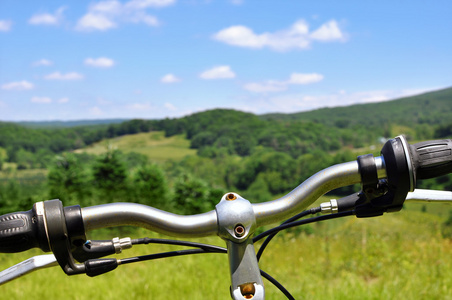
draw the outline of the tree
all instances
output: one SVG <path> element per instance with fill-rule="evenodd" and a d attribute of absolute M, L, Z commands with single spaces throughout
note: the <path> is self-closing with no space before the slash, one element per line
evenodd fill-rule
<path fill-rule="evenodd" d="M 0 172 L 3 168 L 1 167 L 3 167 L 3 163 L 6 159 L 6 150 L 0 147 Z"/>
<path fill-rule="evenodd" d="M 105 193 L 109 196 L 112 197 L 114 193 L 118 194 L 122 194 L 126 191 L 126 187 L 127 171 L 124 163 L 121 159 L 122 155 L 120 151 L 116 150 L 110 150 L 103 156 L 102 156 L 94 163 L 93 168 L 94 185 L 100 190 Z"/>
<path fill-rule="evenodd" d="M 174 188 L 174 196 L 173 200 L 177 210 L 185 214 L 192 214 L 201 213 L 212 209 L 212 201 L 209 201 L 209 189 L 207 185 L 203 180 L 199 179 L 187 174 L 183 174 L 176 182 Z"/>
<path fill-rule="evenodd" d="M 19 205 L 21 195 L 20 194 L 20 186 L 16 180 L 10 180 L 7 185 L 0 185 L 0 215 L 2 215 L 10 212 L 19 210 Z"/>
<path fill-rule="evenodd" d="M 145 165 L 138 169 L 134 176 L 133 183 L 133 187 L 137 203 L 140 203 L 164 209 L 168 205 L 167 201 L 168 193 L 168 186 L 164 175 L 162 171 L 158 166 L 153 164 L 154 165 Z"/>
<path fill-rule="evenodd" d="M 77 203 L 81 203 L 83 206 L 83 201 L 88 192 L 88 184 L 87 175 L 82 165 L 75 155 L 71 153 L 65 153 L 62 155 L 57 157 L 54 166 L 49 171 L 48 176 L 49 196 L 52 198 L 59 198 L 67 204 L 73 200 Z"/>
<path fill-rule="evenodd" d="M 272 196 L 269 190 L 268 185 L 262 174 L 259 174 L 256 179 L 249 187 L 244 193 L 244 197 L 250 201 L 251 202 L 256 203 L 263 202 L 271 200 Z"/>

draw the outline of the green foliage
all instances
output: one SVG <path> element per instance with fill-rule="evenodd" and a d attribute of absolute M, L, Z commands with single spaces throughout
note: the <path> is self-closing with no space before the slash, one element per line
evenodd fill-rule
<path fill-rule="evenodd" d="M 443 237 L 445 238 L 452 239 L 452 210 L 450 210 L 448 219 L 441 224 L 441 232 Z"/>
<path fill-rule="evenodd" d="M 110 150 L 104 155 L 97 159 L 93 167 L 93 173 L 94 185 L 105 193 L 110 195 L 117 192 L 123 191 L 126 186 L 127 170 L 125 164 L 122 159 L 122 155 L 120 151 L 116 150 Z"/>
<path fill-rule="evenodd" d="M 256 203 L 268 201 L 272 199 L 272 194 L 270 193 L 268 185 L 266 180 L 260 175 L 257 176 L 257 177 L 243 194 L 243 197 L 253 203 Z"/>
<path fill-rule="evenodd" d="M 210 188 L 205 181 L 188 174 L 184 174 L 179 177 L 174 186 L 173 197 L 173 201 L 175 208 L 175 210 L 183 214 L 193 214 L 202 213 L 214 209 L 215 206 L 219 201 L 224 193 L 220 188 Z"/>
<path fill-rule="evenodd" d="M 3 164 L 6 159 L 6 149 L 4 149 L 0 147 L 0 172 L 3 168 Z"/>
<path fill-rule="evenodd" d="M 76 155 L 69 153 L 65 153 L 62 155 L 56 157 L 54 165 L 50 169 L 47 177 L 48 179 L 49 193 L 50 199 L 57 198 L 62 200 L 65 205 L 74 204 L 79 204 L 83 206 L 85 205 L 85 198 L 90 195 L 89 183 L 90 183 L 88 174 L 80 160 Z"/>
<path fill-rule="evenodd" d="M 448 138 L 452 137 L 452 122 L 446 124 L 438 126 L 435 130 L 434 133 L 434 137 L 437 138 Z"/>
<path fill-rule="evenodd" d="M 122 154 L 124 162 L 126 165 L 127 169 L 131 169 L 142 166 L 147 164 L 148 161 L 148 157 L 144 154 L 133 152 L 128 152 L 130 153 Z"/>
<path fill-rule="evenodd" d="M 136 203 L 140 203 L 163 209 L 168 207 L 168 187 L 165 176 L 162 170 L 156 165 L 152 164 L 150 165 L 144 165 L 139 168 L 135 173 L 133 179 L 133 188 L 132 190 L 134 193 Z"/>
<path fill-rule="evenodd" d="M 0 179 L 0 215 L 16 211 L 22 211 L 31 209 L 33 203 L 47 199 L 46 191 L 45 178 L 46 177 L 37 175 L 26 178 L 9 177 L 5 179 L 4 178 Z"/>

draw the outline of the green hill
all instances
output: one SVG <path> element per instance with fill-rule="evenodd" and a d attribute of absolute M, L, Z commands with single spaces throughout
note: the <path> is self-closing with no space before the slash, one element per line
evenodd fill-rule
<path fill-rule="evenodd" d="M 0 135 L 1 161 L 20 163 L 25 168 L 43 167 L 53 154 L 83 148 L 107 139 L 111 139 L 133 134 L 159 131 L 164 132 L 165 137 L 184 136 L 189 140 L 189 148 L 197 150 L 199 155 L 211 158 L 229 154 L 243 156 L 251 155 L 256 147 L 262 147 L 289 154 L 294 158 L 306 153 L 312 153 L 318 150 L 329 152 L 345 148 L 357 148 L 376 144 L 381 137 L 390 137 L 401 134 L 406 134 L 410 140 L 423 140 L 448 137 L 452 136 L 452 87 L 441 90 L 385 102 L 355 105 L 344 107 L 327 108 L 292 114 L 269 114 L 260 116 L 235 110 L 219 109 L 206 111 L 179 118 L 155 120 L 142 120 L 138 119 L 121 122 L 117 120 L 103 121 L 90 121 L 92 125 L 82 122 L 29 124 L 25 126 L 15 123 L 0 122 Z"/>
<path fill-rule="evenodd" d="M 25 121 L 17 122 L 17 124 L 32 128 L 64 128 L 71 127 L 86 126 L 103 125 L 116 124 L 128 121 L 127 119 L 96 119 L 92 120 L 85 120 L 63 121 Z"/>
<path fill-rule="evenodd" d="M 316 110 L 291 114 L 272 114 L 262 115 L 261 118 L 268 120 L 293 121 L 300 120 L 318 122 L 329 126 L 348 127 L 355 125 L 360 125 L 370 127 L 381 126 L 388 123 L 406 126 L 411 126 L 415 124 L 441 125 L 448 124 L 452 121 L 452 88 L 440 90 L 427 93 L 415 96 L 396 99 L 391 101 L 374 103 L 360 104 L 343 107 L 324 108 Z"/>

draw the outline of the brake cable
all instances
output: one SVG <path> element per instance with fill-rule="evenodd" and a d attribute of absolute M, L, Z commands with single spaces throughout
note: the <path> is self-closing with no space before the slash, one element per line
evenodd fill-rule
<path fill-rule="evenodd" d="M 332 219 L 348 216 L 351 216 L 355 214 L 354 210 L 350 210 L 348 211 L 340 212 L 332 214 L 318 216 L 301 220 L 288 222 L 290 219 L 279 226 L 275 227 L 264 232 L 258 235 L 253 238 L 253 242 L 256 242 L 268 236 L 273 236 L 272 237 L 281 231 L 290 228 L 311 223 L 316 222 Z M 263 250 L 258 252 L 262 255 Z M 306 215 L 310 213 L 306 213 Z M 301 213 L 302 214 L 305 212 Z M 294 218 L 297 216 L 293 217 Z"/>
<path fill-rule="evenodd" d="M 290 218 L 281 224 L 286 224 L 290 223 L 310 214 L 315 214 L 321 211 L 321 207 L 315 207 L 317 208 L 312 208 L 308 210 L 306 210 Z M 258 251 L 257 255 L 256 255 L 258 262 L 263 252 L 269 243 L 273 238 L 279 231 L 269 235 L 266 239 L 262 244 Z M 253 238 L 253 242 L 255 242 L 260 239 Z"/>

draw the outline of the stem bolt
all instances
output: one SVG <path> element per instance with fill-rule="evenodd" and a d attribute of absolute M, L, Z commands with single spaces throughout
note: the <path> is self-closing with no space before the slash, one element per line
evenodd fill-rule
<path fill-rule="evenodd" d="M 225 200 L 232 201 L 237 199 L 237 198 L 235 194 L 234 193 L 231 193 L 227 194 L 225 198 L 227 199 Z"/>
<path fill-rule="evenodd" d="M 244 226 L 240 224 L 239 224 L 237 225 L 236 225 L 234 229 L 234 233 L 236 237 L 240 237 L 244 236 L 244 235 L 246 231 Z"/>

